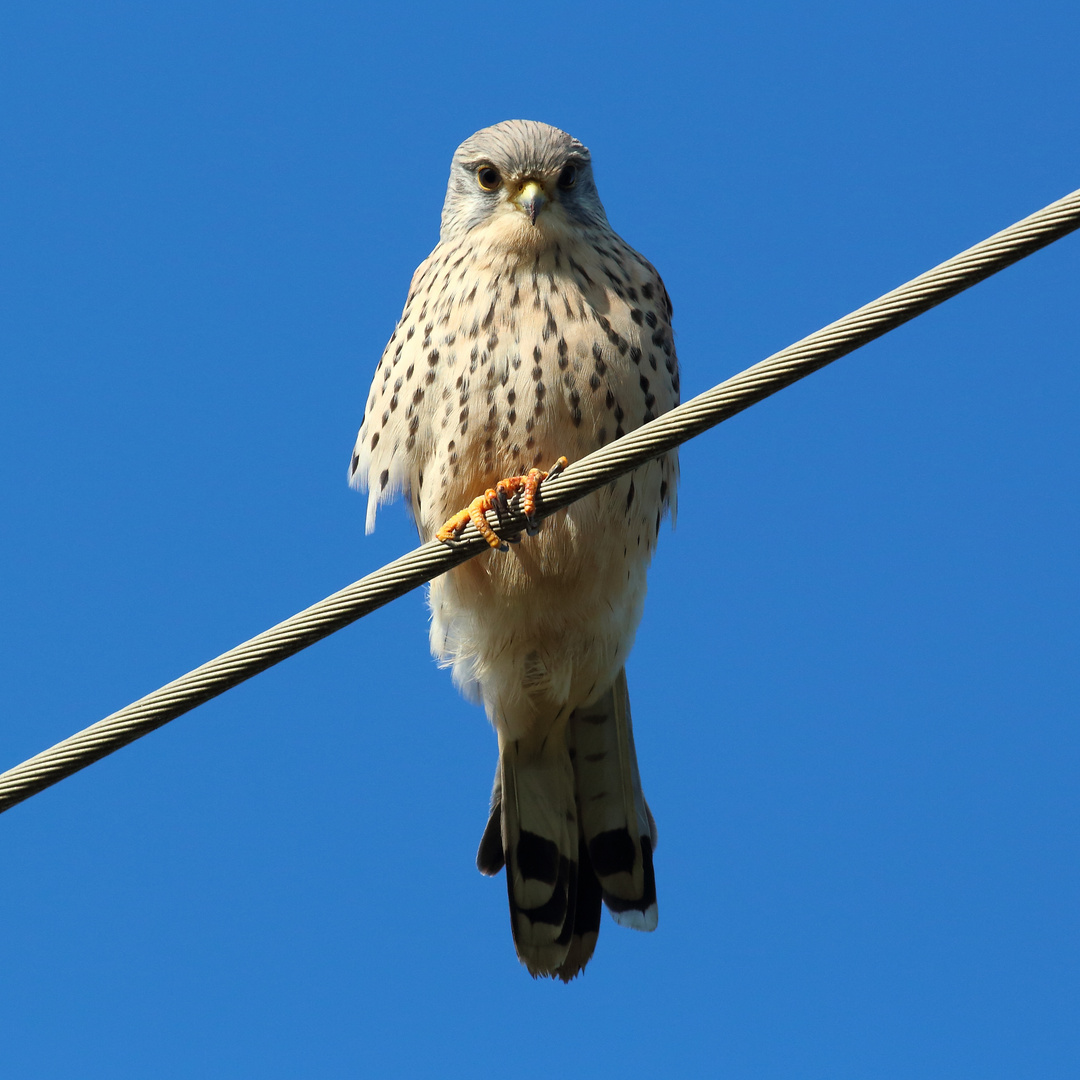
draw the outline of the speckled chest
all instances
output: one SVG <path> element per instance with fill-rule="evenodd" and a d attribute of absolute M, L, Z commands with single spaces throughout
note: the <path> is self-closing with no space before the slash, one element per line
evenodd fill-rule
<path fill-rule="evenodd" d="M 558 244 L 526 261 L 514 255 L 485 253 L 465 244 L 440 246 L 417 271 L 402 318 L 376 372 L 365 423 L 373 454 L 384 435 L 394 438 L 393 455 L 407 455 L 408 486 L 418 489 L 434 467 L 449 498 L 509 473 L 548 463 L 561 453 L 576 458 L 671 408 L 678 400 L 678 375 L 666 292 L 651 265 L 613 235 L 584 235 L 571 251 Z"/>

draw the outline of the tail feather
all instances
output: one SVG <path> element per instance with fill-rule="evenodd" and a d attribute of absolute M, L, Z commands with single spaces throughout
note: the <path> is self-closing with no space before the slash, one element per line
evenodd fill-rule
<path fill-rule="evenodd" d="M 485 876 L 495 876 L 503 869 L 505 862 L 502 835 L 502 797 L 501 768 L 497 768 L 495 780 L 490 802 L 489 818 L 478 849 L 476 859 L 477 867 Z"/>
<path fill-rule="evenodd" d="M 642 794 L 633 738 L 625 673 L 621 671 L 612 688 L 594 703 L 571 714 L 565 741 L 534 754 L 525 754 L 517 743 L 504 743 L 491 799 L 489 818 L 477 854 L 477 867 L 491 877 L 505 867 L 512 929 L 518 956 L 533 975 L 554 976 L 568 982 L 582 971 L 594 952 L 604 903 L 617 923 L 641 930 L 655 930 L 658 918 L 652 853 L 656 843 L 656 824 Z"/>
<path fill-rule="evenodd" d="M 576 879 L 570 883 L 570 891 L 574 894 L 568 906 L 568 916 L 559 939 L 568 942 L 567 954 L 563 962 L 550 973 L 567 983 L 583 970 L 594 951 L 599 932 L 602 907 L 602 895 L 599 883 L 592 869 L 583 837 L 579 830 Z M 477 868 L 486 876 L 496 876 L 505 864 L 502 836 L 502 791 L 501 768 L 496 771 L 488 822 L 477 852 Z M 511 917 L 516 917 L 513 900 L 511 896 Z"/>
<path fill-rule="evenodd" d="M 594 952 L 600 928 L 602 909 L 602 894 L 600 885 L 592 868 L 585 845 L 584 837 L 579 835 L 579 856 L 574 921 L 567 955 L 563 963 L 554 973 L 564 982 L 569 982 L 584 969 Z"/>
<path fill-rule="evenodd" d="M 604 901 L 618 924 L 646 931 L 656 929 L 658 914 L 652 856 L 656 838 L 655 823 L 642 793 L 634 745 L 628 690 L 624 670 L 620 672 L 611 689 L 590 706 L 574 711 L 570 723 L 578 801 L 583 834 L 592 866 L 601 886 Z"/>
<path fill-rule="evenodd" d="M 564 747 L 525 757 L 514 743 L 505 744 L 500 758 L 502 835 L 513 935 L 519 956 L 533 975 L 553 973 L 565 961 L 572 935 L 577 886 L 578 830 L 571 763 Z"/>

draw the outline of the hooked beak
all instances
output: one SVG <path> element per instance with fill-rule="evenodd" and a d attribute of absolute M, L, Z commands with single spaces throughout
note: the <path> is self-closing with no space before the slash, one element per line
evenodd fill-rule
<path fill-rule="evenodd" d="M 547 201 L 547 198 L 540 184 L 533 180 L 528 180 L 522 187 L 514 201 L 518 208 L 528 216 L 531 224 L 535 225 L 537 216 Z"/>

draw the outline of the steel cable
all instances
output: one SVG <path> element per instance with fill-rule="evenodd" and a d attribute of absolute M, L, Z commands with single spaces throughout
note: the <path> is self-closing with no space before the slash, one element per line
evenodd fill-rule
<path fill-rule="evenodd" d="M 717 424 L 1080 227 L 1080 189 L 998 233 L 575 463 L 544 485 L 536 517 L 543 518 Z M 431 541 L 0 775 L 0 813 L 16 804 L 355 621 L 390 601 L 486 549 L 486 543 L 471 524 L 453 548 Z M 514 504 L 500 527 L 494 513 L 488 514 L 491 525 L 515 531 L 524 527 L 524 519 Z"/>

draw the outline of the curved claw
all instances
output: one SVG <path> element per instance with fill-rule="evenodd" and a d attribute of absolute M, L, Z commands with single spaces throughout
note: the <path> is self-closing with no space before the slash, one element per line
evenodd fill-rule
<path fill-rule="evenodd" d="M 542 482 L 567 468 L 568 460 L 564 455 L 547 472 L 533 467 L 527 474 L 503 479 L 445 522 L 435 535 L 436 540 L 449 544 L 457 541 L 462 530 L 471 521 L 492 548 L 506 552 L 509 544 L 518 542 L 521 538 L 519 532 L 501 539 L 488 523 L 485 514 L 494 508 L 501 523 L 505 515 L 509 513 L 510 499 L 521 493 L 521 508 L 526 520 L 526 533 L 531 536 L 539 532 L 540 524 L 535 518 L 536 504 Z"/>
<path fill-rule="evenodd" d="M 521 507 L 526 519 L 526 529 L 529 536 L 535 535 L 539 532 L 541 524 L 535 519 L 536 502 L 543 482 L 561 473 L 568 466 L 568 460 L 565 456 L 561 456 L 547 472 L 536 468 L 530 470 L 524 479 Z"/>
<path fill-rule="evenodd" d="M 515 492 L 508 487 L 507 480 L 503 480 L 497 483 L 495 490 L 496 497 L 493 505 L 501 527 L 505 519 L 510 513 L 510 501 Z M 503 535 L 504 545 L 503 550 L 507 550 L 504 544 L 514 544 L 520 542 L 521 538 L 520 532 L 515 532 Z"/>

